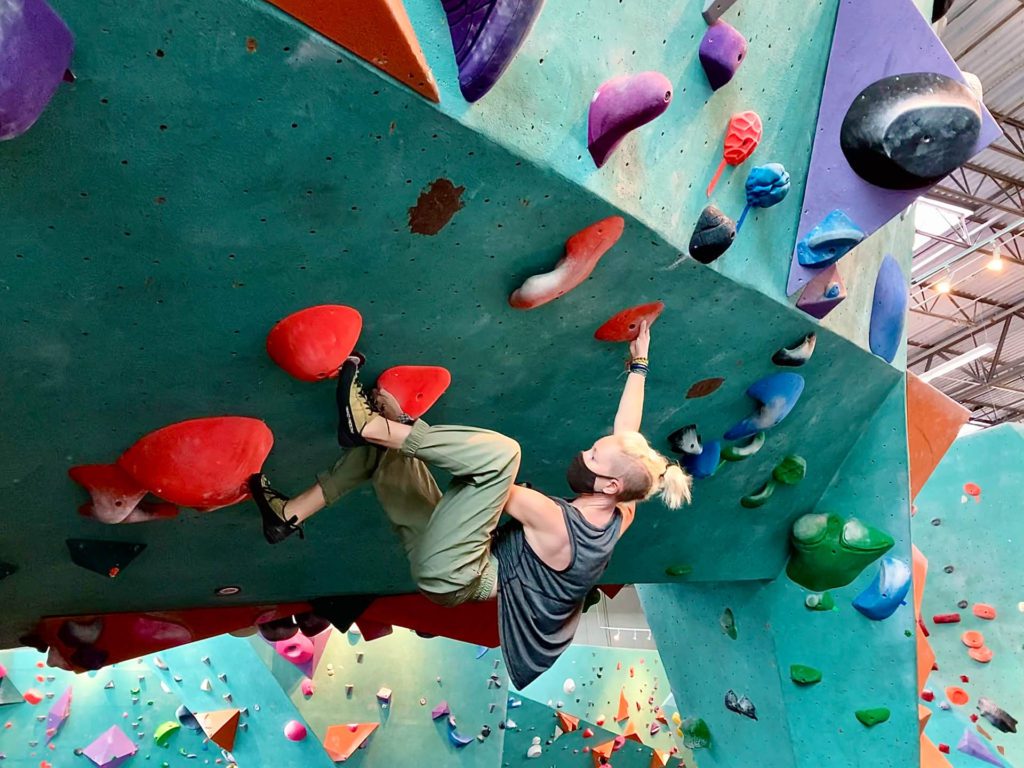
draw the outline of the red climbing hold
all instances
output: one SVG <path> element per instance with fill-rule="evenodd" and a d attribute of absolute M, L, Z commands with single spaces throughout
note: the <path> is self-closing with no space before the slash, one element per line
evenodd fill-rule
<path fill-rule="evenodd" d="M 940 743 L 938 746 L 939 751 L 945 754 L 950 754 L 950 746 L 944 743 Z"/>
<path fill-rule="evenodd" d="M 565 254 L 552 271 L 530 277 L 509 297 L 509 304 L 516 309 L 533 309 L 564 295 L 584 281 L 591 273 L 600 259 L 621 237 L 625 223 L 622 217 L 612 216 L 592 224 L 569 238 L 565 245 Z"/>
<path fill-rule="evenodd" d="M 970 482 L 964 484 L 963 489 L 965 494 L 979 500 L 981 495 L 981 488 L 977 484 Z"/>
<path fill-rule="evenodd" d="M 390 367 L 378 377 L 377 387 L 386 391 L 396 399 L 404 412 L 412 418 L 418 418 L 431 408 L 451 384 L 451 374 L 446 368 L 435 366 L 409 366 Z"/>
<path fill-rule="evenodd" d="M 930 702 L 934 700 L 935 696 L 933 692 L 928 689 L 924 689 L 921 693 L 921 699 L 925 701 Z"/>
<path fill-rule="evenodd" d="M 639 334 L 641 322 L 646 320 L 649 328 L 657 320 L 664 308 L 664 302 L 657 301 L 652 303 L 635 306 L 619 312 L 603 324 L 594 334 L 595 339 L 603 341 L 616 342 L 626 342 L 635 340 Z"/>
<path fill-rule="evenodd" d="M 937 624 L 960 623 L 961 618 L 959 613 L 951 613 L 947 614 L 938 614 L 933 616 L 933 623 Z"/>
<path fill-rule="evenodd" d="M 336 376 L 338 369 L 354 348 L 362 328 L 362 318 L 359 312 L 350 307 L 339 305 L 320 305 L 301 310 L 282 319 L 272 328 L 267 337 L 266 345 L 269 356 L 285 371 L 299 380 L 312 382 Z"/>
<path fill-rule="evenodd" d="M 92 497 L 93 516 L 106 521 L 119 522 L 133 512 L 144 494 L 150 492 L 172 504 L 208 511 L 231 505 L 248 498 L 247 478 L 260 470 L 273 444 L 273 434 L 261 420 L 244 417 L 225 416 L 190 420 L 168 426 L 147 434 L 130 447 L 113 465 L 88 465 L 71 468 L 69 476 L 88 489 Z"/>
<path fill-rule="evenodd" d="M 737 166 L 747 160 L 756 149 L 762 137 L 763 127 L 760 116 L 755 111 L 746 111 L 732 115 L 729 123 L 724 144 L 723 158 L 717 170 L 707 189 L 707 196 L 710 197 L 726 165 Z"/>

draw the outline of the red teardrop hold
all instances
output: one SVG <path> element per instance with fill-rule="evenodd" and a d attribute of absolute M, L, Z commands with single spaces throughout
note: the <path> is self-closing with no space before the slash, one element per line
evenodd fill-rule
<path fill-rule="evenodd" d="M 664 310 L 664 303 L 660 301 L 656 302 L 635 306 L 619 312 L 603 324 L 594 334 L 595 339 L 603 341 L 616 342 L 626 342 L 635 340 L 639 334 L 641 321 L 646 320 L 650 328 Z"/>
<path fill-rule="evenodd" d="M 338 369 L 354 348 L 362 329 L 362 317 L 358 311 L 350 307 L 339 305 L 319 305 L 296 312 L 279 321 L 269 332 L 266 343 L 268 354 L 285 371 L 299 380 L 312 382 L 336 376 Z"/>
<path fill-rule="evenodd" d="M 451 374 L 446 368 L 435 366 L 393 366 L 382 373 L 377 380 L 377 386 L 394 396 L 405 413 L 413 418 L 418 418 L 431 408 L 451 384 Z"/>
<path fill-rule="evenodd" d="M 166 501 L 205 512 L 237 503 L 249 497 L 246 483 L 249 476 L 259 472 L 273 444 L 273 436 L 269 428 L 260 420 L 244 417 L 225 416 L 190 420 L 171 425 L 150 433 L 139 440 L 124 453 L 117 462 L 138 484 Z"/>

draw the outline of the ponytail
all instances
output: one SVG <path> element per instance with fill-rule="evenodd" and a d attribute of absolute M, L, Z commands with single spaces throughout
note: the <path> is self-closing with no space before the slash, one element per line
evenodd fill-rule
<path fill-rule="evenodd" d="M 671 509 L 677 509 L 691 501 L 692 478 L 677 464 L 654 450 L 639 432 L 625 432 L 618 435 L 622 452 L 630 460 L 622 472 L 623 489 L 618 498 L 623 501 L 645 501 L 658 494 L 664 504 Z"/>

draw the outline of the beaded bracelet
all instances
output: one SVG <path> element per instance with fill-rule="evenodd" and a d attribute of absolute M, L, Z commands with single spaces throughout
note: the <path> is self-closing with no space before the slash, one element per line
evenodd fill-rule
<path fill-rule="evenodd" d="M 648 365 L 649 361 L 647 357 L 635 357 L 631 359 L 631 364 L 636 363 L 634 364 Z"/>

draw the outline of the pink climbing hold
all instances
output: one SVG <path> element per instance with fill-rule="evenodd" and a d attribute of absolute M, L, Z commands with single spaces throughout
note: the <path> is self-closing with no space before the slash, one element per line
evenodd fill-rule
<path fill-rule="evenodd" d="M 727 164 L 733 166 L 738 166 L 750 157 L 759 144 L 762 137 L 763 127 L 760 116 L 755 111 L 746 111 L 732 115 L 728 126 L 724 144 L 723 157 L 707 189 L 707 197 L 711 196 Z"/>
<path fill-rule="evenodd" d="M 660 301 L 650 303 L 628 308 L 616 314 L 599 327 L 594 335 L 595 339 L 602 341 L 617 342 L 626 342 L 635 340 L 639 336 L 641 322 L 645 320 L 650 328 L 664 310 L 664 303 Z"/>
<path fill-rule="evenodd" d="M 416 366 L 408 365 L 389 368 L 378 377 L 377 387 L 386 391 L 394 397 L 404 412 L 413 419 L 418 418 L 433 406 L 450 385 L 452 376 L 447 369 L 437 366 Z"/>
<path fill-rule="evenodd" d="M 582 283 L 592 272 L 599 260 L 621 238 L 625 224 L 623 217 L 612 216 L 594 223 L 573 235 L 565 242 L 565 254 L 551 271 L 530 277 L 509 297 L 509 304 L 516 309 L 533 309 L 561 297 Z"/>
<path fill-rule="evenodd" d="M 362 318 L 359 312 L 349 306 L 335 305 L 319 305 L 301 310 L 282 319 L 272 328 L 267 337 L 266 346 L 269 356 L 285 371 L 299 380 L 312 382 L 336 376 L 341 365 L 352 352 L 362 330 Z"/>
<path fill-rule="evenodd" d="M 30 688 L 23 693 L 23 699 L 30 704 L 34 706 L 39 704 L 44 698 L 42 693 L 36 689 Z"/>
<path fill-rule="evenodd" d="M 274 643 L 274 650 L 284 658 L 294 664 L 299 665 L 305 664 L 311 661 L 314 656 L 314 646 L 312 640 L 300 632 L 294 636 L 286 640 L 278 641 Z"/>
<path fill-rule="evenodd" d="M 284 734 L 287 739 L 293 742 L 298 742 L 304 740 L 307 735 L 307 729 L 305 725 L 295 720 L 290 720 L 284 727 Z"/>
<path fill-rule="evenodd" d="M 138 509 L 165 509 L 159 516 L 167 516 L 167 509 L 172 505 L 189 507 L 206 512 L 235 504 L 249 497 L 247 478 L 260 470 L 273 444 L 273 434 L 261 420 L 244 417 L 225 416 L 190 420 L 167 426 L 146 435 L 133 444 L 113 465 L 84 465 L 71 468 L 69 476 L 89 491 L 92 498 L 90 515 L 107 523 L 123 522 Z M 171 505 L 147 505 L 140 501 L 148 491 Z"/>
<path fill-rule="evenodd" d="M 604 82 L 597 90 L 590 104 L 588 120 L 588 148 L 596 166 L 601 168 L 628 133 L 650 122 L 665 112 L 672 100 L 672 83 L 662 74 L 652 70 L 631 75 L 621 75 Z"/>
<path fill-rule="evenodd" d="M 307 677 L 302 680 L 300 687 L 302 695 L 306 697 L 310 697 L 314 695 L 315 691 L 315 684 L 313 680 Z"/>

